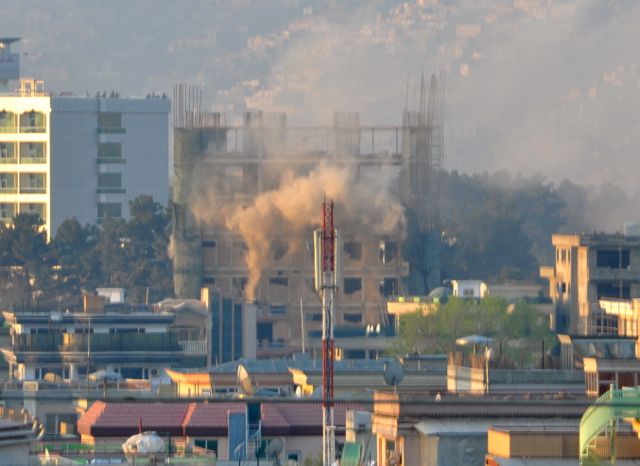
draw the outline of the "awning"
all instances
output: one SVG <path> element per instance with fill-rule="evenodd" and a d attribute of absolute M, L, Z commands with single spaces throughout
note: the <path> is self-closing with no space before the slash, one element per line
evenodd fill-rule
<path fill-rule="evenodd" d="M 359 466 L 360 462 L 362 446 L 360 442 L 346 442 L 344 445 L 340 462 L 340 466 Z"/>

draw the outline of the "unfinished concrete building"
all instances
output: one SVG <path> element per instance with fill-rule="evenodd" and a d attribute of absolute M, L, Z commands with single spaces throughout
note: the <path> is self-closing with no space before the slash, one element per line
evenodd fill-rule
<path fill-rule="evenodd" d="M 391 190 L 406 209 L 407 228 L 392 235 L 377 235 L 358 224 L 347 222 L 338 226 L 342 242 L 342 281 L 337 297 L 336 326 L 389 325 L 384 297 L 409 292 L 420 295 L 439 284 L 439 249 L 429 241 L 439 237 L 439 191 L 437 171 L 441 169 L 441 91 L 435 78 L 431 89 L 434 111 L 427 112 L 426 96 L 419 110 L 405 113 L 403 126 L 361 126 L 358 114 L 336 113 L 331 127 L 288 127 L 286 114 L 247 113 L 241 126 L 227 125 L 223 115 L 200 111 L 200 92 L 180 84 L 174 90 L 173 258 L 175 293 L 180 298 L 198 297 L 201 286 L 215 287 L 223 292 L 254 299 L 259 305 L 257 331 L 259 357 L 284 355 L 302 349 L 307 339 L 307 350 L 312 350 L 308 336 L 321 328 L 321 301 L 314 290 L 312 229 L 301 243 L 285 236 L 270 240 L 270 256 L 263 266 L 255 290 L 247 291 L 250 275 L 247 263 L 247 245 L 240 233 L 214 218 L 203 222 L 196 211 L 204 205 L 213 212 L 250 204 L 260 194 L 279 188 L 284 172 L 306 175 L 323 161 L 352 167 L 358 177 L 392 173 L 394 181 Z M 317 217 L 309 220 L 311 226 L 320 222 L 319 204 Z M 260 235 L 261 225 L 255 224 L 256 233 Z M 203 184 L 207 187 L 205 196 L 201 189 Z"/>

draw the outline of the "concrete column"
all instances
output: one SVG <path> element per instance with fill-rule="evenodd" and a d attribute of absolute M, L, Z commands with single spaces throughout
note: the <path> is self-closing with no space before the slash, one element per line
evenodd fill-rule
<path fill-rule="evenodd" d="M 69 380 L 74 381 L 78 379 L 78 369 L 76 364 L 75 363 L 73 364 L 69 364 Z"/>

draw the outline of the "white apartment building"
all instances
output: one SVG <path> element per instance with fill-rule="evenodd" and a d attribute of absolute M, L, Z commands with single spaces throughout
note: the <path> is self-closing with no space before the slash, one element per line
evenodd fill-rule
<path fill-rule="evenodd" d="M 99 222 L 106 217 L 128 218 L 128 201 L 146 193 L 164 205 L 169 200 L 168 151 L 168 117 L 171 105 L 169 99 L 158 97 L 123 98 L 114 93 L 92 96 L 54 95 L 44 92 L 44 82 L 21 78 L 19 90 L 0 95 L 0 221 L 9 223 L 18 212 L 33 212 L 39 214 L 46 228 L 48 237 L 52 237 L 64 219 L 75 217 L 82 224 Z"/>

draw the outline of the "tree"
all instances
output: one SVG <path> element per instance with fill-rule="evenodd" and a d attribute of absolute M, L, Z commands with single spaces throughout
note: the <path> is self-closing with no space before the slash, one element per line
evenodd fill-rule
<path fill-rule="evenodd" d="M 455 349 L 456 338 L 476 334 L 493 338 L 502 344 L 503 355 L 523 366 L 536 362 L 536 350 L 544 339 L 546 348 L 550 348 L 553 341 L 553 336 L 545 317 L 536 312 L 529 304 L 522 302 L 510 304 L 500 298 L 487 298 L 480 300 L 470 300 L 458 298 L 450 298 L 446 303 L 425 314 L 421 311 L 402 316 L 400 320 L 400 331 L 392 350 L 392 354 L 441 354 Z"/>

